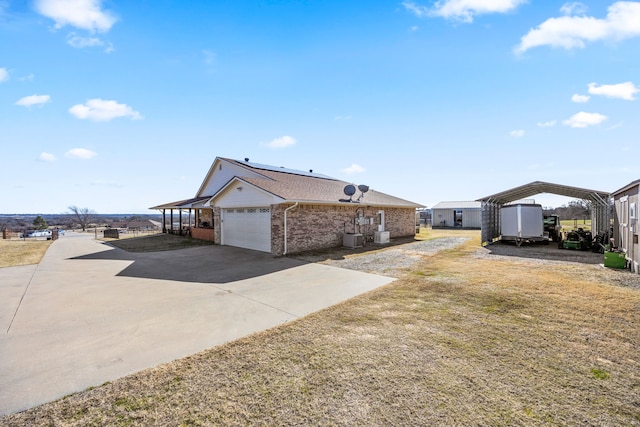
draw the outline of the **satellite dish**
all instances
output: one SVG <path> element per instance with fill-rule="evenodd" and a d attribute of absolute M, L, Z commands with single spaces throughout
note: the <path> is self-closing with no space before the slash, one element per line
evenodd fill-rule
<path fill-rule="evenodd" d="M 350 184 L 349 184 L 345 186 L 343 190 L 346 195 L 351 197 L 352 196 L 356 193 L 356 188 L 354 185 Z"/>
<path fill-rule="evenodd" d="M 358 189 L 363 193 L 366 193 L 369 189 L 370 188 L 366 185 L 360 184 L 362 185 L 358 185 Z"/>

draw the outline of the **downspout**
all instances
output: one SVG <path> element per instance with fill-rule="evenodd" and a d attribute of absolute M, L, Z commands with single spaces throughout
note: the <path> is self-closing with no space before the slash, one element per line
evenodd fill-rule
<path fill-rule="evenodd" d="M 284 257 L 287 253 L 287 212 L 292 209 L 296 208 L 299 204 L 299 202 L 295 202 L 295 204 L 289 207 L 284 210 L 284 247 L 283 255 Z"/>

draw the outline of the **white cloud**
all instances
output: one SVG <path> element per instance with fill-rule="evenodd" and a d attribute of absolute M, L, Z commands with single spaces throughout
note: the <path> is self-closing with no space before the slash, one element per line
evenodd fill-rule
<path fill-rule="evenodd" d="M 418 17 L 424 17 L 429 15 L 429 10 L 427 7 L 423 6 L 416 5 L 415 3 L 406 1 L 401 4 L 405 7 L 406 11 L 407 10 L 414 14 Z"/>
<path fill-rule="evenodd" d="M 584 95 L 574 94 L 571 98 L 572 102 L 577 103 L 584 103 L 588 102 L 590 98 L 588 95 Z"/>
<path fill-rule="evenodd" d="M 635 93 L 640 92 L 640 89 L 636 87 L 631 81 L 622 83 L 610 85 L 602 85 L 598 87 L 596 83 L 588 83 L 588 93 L 595 95 L 601 95 L 612 98 L 618 98 L 631 101 L 636 99 L 634 96 Z"/>
<path fill-rule="evenodd" d="M 351 174 L 360 173 L 365 172 L 365 169 L 361 166 L 357 164 L 354 163 L 350 166 L 342 170 L 344 173 Z"/>
<path fill-rule="evenodd" d="M 560 12 L 564 15 L 582 15 L 586 14 L 587 10 L 588 9 L 586 5 L 580 2 L 573 2 L 571 3 L 566 3 L 560 8 Z"/>
<path fill-rule="evenodd" d="M 525 131 L 523 130 L 514 130 L 509 133 L 510 136 L 517 138 L 523 137 L 525 133 Z"/>
<path fill-rule="evenodd" d="M 273 139 L 273 140 L 265 144 L 264 145 L 270 148 L 275 149 L 284 148 L 295 145 L 297 141 L 293 137 L 284 135 L 286 136 L 281 137 Z"/>
<path fill-rule="evenodd" d="M 542 122 L 538 122 L 537 125 L 539 127 L 552 127 L 556 125 L 557 121 L 555 120 L 550 120 L 552 121 Z"/>
<path fill-rule="evenodd" d="M 350 120 L 352 119 L 352 116 L 348 115 L 349 116 L 337 116 L 333 119 L 337 121 Z"/>
<path fill-rule="evenodd" d="M 9 73 L 7 69 L 5 68 L 0 68 L 0 82 L 4 82 L 9 80 Z"/>
<path fill-rule="evenodd" d="M 606 120 L 607 116 L 597 113 L 580 112 L 575 114 L 570 118 L 563 121 L 563 124 L 575 128 L 586 128 L 586 127 L 599 124 Z"/>
<path fill-rule="evenodd" d="M 33 75 L 35 74 L 31 73 L 27 75 L 19 78 L 20 81 L 33 81 L 35 76 Z"/>
<path fill-rule="evenodd" d="M 495 0 L 491 1 L 485 0 L 439 0 L 434 3 L 434 8 L 430 9 L 424 6 L 417 5 L 409 0 L 402 3 L 405 9 L 413 13 L 418 17 L 433 16 L 442 17 L 448 19 L 452 19 L 468 23 L 472 22 L 476 15 L 495 13 L 506 13 L 511 11 L 528 0 Z"/>
<path fill-rule="evenodd" d="M 22 98 L 14 104 L 20 106 L 30 107 L 34 105 L 38 105 L 42 106 L 46 103 L 50 102 L 50 95 L 33 95 L 27 96 Z"/>
<path fill-rule="evenodd" d="M 65 153 L 65 157 L 70 158 L 77 159 L 81 159 L 85 160 L 90 159 L 96 156 L 98 154 L 95 152 L 87 149 L 81 148 L 75 148 L 70 150 Z"/>
<path fill-rule="evenodd" d="M 69 109 L 69 113 L 79 119 L 88 119 L 94 121 L 109 121 L 115 118 L 124 117 L 131 117 L 132 120 L 143 119 L 139 112 L 135 111 L 128 105 L 118 103 L 112 100 L 90 99 L 84 104 L 78 104 L 73 106 Z"/>
<path fill-rule="evenodd" d="M 102 0 L 37 0 L 35 4 L 36 11 L 42 15 L 55 20 L 55 29 L 59 29 L 67 25 L 93 32 L 107 32 L 117 20 L 115 16 L 110 12 L 101 8 L 102 4 Z"/>
<path fill-rule="evenodd" d="M 50 153 L 44 152 L 42 152 L 39 157 L 40 160 L 48 162 L 52 162 L 57 160 L 56 156 Z"/>
<path fill-rule="evenodd" d="M 75 48 L 94 47 L 103 46 L 104 42 L 100 39 L 95 37 L 83 37 L 78 35 L 74 32 L 72 32 L 67 35 L 67 44 Z"/>
<path fill-rule="evenodd" d="M 547 20 L 521 38 L 520 44 L 513 50 L 517 53 L 522 53 L 534 47 L 547 45 L 566 49 L 585 48 L 585 43 L 600 40 L 618 41 L 634 37 L 640 36 L 640 2 L 618 1 L 609 6 L 606 18 L 602 19 L 586 16 L 564 16 Z M 562 10 L 566 12 L 567 8 Z"/>

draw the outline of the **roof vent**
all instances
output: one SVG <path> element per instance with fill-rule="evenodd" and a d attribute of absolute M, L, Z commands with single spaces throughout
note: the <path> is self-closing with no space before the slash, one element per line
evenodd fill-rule
<path fill-rule="evenodd" d="M 245 162 L 249 162 L 249 158 L 245 157 L 244 160 Z"/>

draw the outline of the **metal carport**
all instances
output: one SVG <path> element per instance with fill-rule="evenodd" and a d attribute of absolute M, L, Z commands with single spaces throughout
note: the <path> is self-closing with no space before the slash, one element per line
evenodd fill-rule
<path fill-rule="evenodd" d="M 481 202 L 481 237 L 482 245 L 490 244 L 500 237 L 501 222 L 500 209 L 505 204 L 543 193 L 547 193 L 560 195 L 584 200 L 591 208 L 592 231 L 594 235 L 599 233 L 608 232 L 610 228 L 611 208 L 611 195 L 607 192 L 599 191 L 563 185 L 538 181 L 530 183 L 482 198 L 476 200 Z"/>

